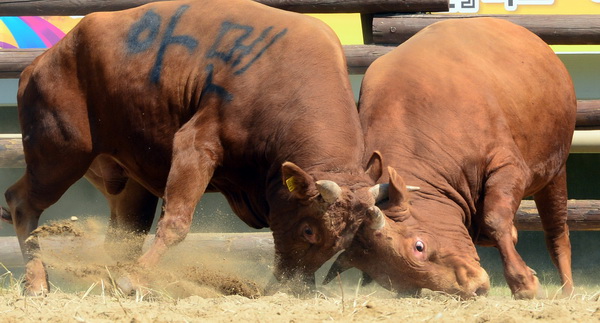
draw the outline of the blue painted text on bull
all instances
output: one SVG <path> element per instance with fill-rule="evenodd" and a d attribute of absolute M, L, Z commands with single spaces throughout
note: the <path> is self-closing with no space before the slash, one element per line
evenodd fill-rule
<path fill-rule="evenodd" d="M 182 15 L 190 7 L 185 5 L 178 8 L 176 12 L 171 18 L 165 32 L 164 36 L 160 42 L 160 44 L 155 62 L 151 70 L 150 75 L 151 82 L 155 84 L 159 82 L 166 49 L 169 45 L 178 44 L 185 46 L 191 54 L 198 45 L 198 41 L 189 35 L 173 35 L 174 30 Z M 150 9 L 139 21 L 132 26 L 127 39 L 127 45 L 130 53 L 139 53 L 148 50 L 158 35 L 161 23 L 161 17 Z M 138 38 L 148 29 L 148 36 L 143 41 Z"/>
<path fill-rule="evenodd" d="M 271 46 L 287 33 L 287 27 L 273 34 L 273 26 L 265 27 L 255 39 L 250 38 L 256 29 L 251 26 L 225 21 L 221 25 L 215 40 L 209 48 L 205 56 L 208 62 L 205 70 L 207 74 L 203 94 L 214 93 L 228 101 L 233 100 L 233 95 L 223 87 L 213 83 L 213 73 L 216 63 L 210 63 L 211 60 L 218 60 L 233 68 L 233 75 L 240 75 L 247 71 Z M 155 62 L 150 71 L 150 82 L 157 85 L 160 80 L 162 67 L 167 49 L 170 45 L 181 45 L 187 48 L 190 56 L 199 45 L 199 41 L 190 35 L 173 35 L 181 17 L 190 6 L 185 5 L 178 8 L 176 12 L 170 19 L 163 36 L 160 40 Z M 138 54 L 146 51 L 153 47 L 159 37 L 162 21 L 161 16 L 152 10 L 148 10 L 129 30 L 126 42 L 127 49 L 130 54 Z"/>

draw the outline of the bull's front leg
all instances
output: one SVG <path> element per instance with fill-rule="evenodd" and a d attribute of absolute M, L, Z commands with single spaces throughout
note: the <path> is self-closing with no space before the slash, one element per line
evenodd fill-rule
<path fill-rule="evenodd" d="M 190 229 L 194 211 L 196 206 L 206 189 L 212 177 L 216 166 L 220 159 L 221 154 L 220 145 L 214 143 L 217 134 L 210 141 L 211 135 L 208 131 L 202 132 L 196 130 L 193 118 L 176 133 L 173 144 L 173 158 L 165 189 L 163 214 L 159 220 L 155 237 L 149 248 L 138 260 L 138 265 L 142 268 L 148 269 L 157 265 L 164 254 L 170 247 L 182 241 L 186 236 Z M 135 281 L 122 280 L 119 284 L 125 293 L 130 293 L 140 283 Z"/>
<path fill-rule="evenodd" d="M 494 171 L 486 181 L 484 191 L 483 216 L 482 229 L 499 251 L 503 262 L 505 278 L 514 298 L 521 299 L 532 299 L 539 295 L 539 281 L 532 269 L 527 266 L 515 248 L 517 241 L 517 231 L 513 222 L 524 192 L 524 172 L 515 166 L 506 166 Z"/>

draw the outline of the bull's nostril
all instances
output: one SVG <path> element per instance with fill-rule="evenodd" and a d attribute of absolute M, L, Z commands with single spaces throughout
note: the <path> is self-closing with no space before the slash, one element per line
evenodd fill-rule
<path fill-rule="evenodd" d="M 479 286 L 476 288 L 475 293 L 478 296 L 483 296 L 487 295 L 490 289 L 490 282 L 489 277 L 486 271 L 482 269 L 478 282 L 479 282 Z"/>

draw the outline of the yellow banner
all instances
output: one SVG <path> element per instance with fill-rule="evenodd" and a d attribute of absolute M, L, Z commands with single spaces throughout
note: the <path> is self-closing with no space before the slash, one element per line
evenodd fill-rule
<path fill-rule="evenodd" d="M 343 45 L 348 45 L 363 44 L 363 40 L 361 24 L 360 14 L 351 13 L 353 14 L 312 14 L 310 15 L 317 18 L 328 24 L 336 33 Z"/>

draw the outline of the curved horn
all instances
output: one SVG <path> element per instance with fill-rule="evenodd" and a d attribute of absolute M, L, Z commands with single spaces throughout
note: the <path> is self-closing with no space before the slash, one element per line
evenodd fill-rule
<path fill-rule="evenodd" d="M 386 184 L 379 184 L 375 185 L 369 189 L 369 191 L 375 200 L 375 204 L 386 199 L 389 197 L 389 184 L 385 183 Z"/>
<path fill-rule="evenodd" d="M 376 230 L 381 230 L 385 225 L 385 216 L 383 212 L 376 206 L 373 206 L 368 209 L 368 212 L 370 216 L 372 221 L 370 227 L 371 229 Z"/>
<path fill-rule="evenodd" d="M 389 198 L 389 184 L 385 183 L 383 184 L 378 184 L 370 188 L 369 191 L 375 200 L 376 204 L 388 198 Z M 420 190 L 420 187 L 407 185 L 406 187 L 409 192 L 416 191 Z"/>
<path fill-rule="evenodd" d="M 334 262 L 331 267 L 323 281 L 322 284 L 325 285 L 332 281 L 336 277 L 340 274 L 349 269 L 354 268 L 349 263 L 348 255 L 346 251 L 340 253 Z"/>
<path fill-rule="evenodd" d="M 341 194 L 341 189 L 339 185 L 332 181 L 328 180 L 320 180 L 316 181 L 316 185 L 319 192 L 325 201 L 330 204 L 334 203 L 338 199 Z"/>

